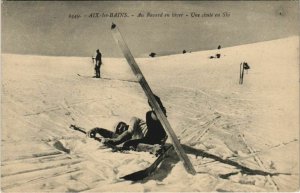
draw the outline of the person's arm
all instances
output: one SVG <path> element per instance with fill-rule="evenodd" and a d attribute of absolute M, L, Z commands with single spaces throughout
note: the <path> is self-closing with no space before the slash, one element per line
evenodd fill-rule
<path fill-rule="evenodd" d="M 93 138 L 95 138 L 98 133 L 101 137 L 108 138 L 112 138 L 116 136 L 117 135 L 113 132 L 109 130 L 103 128 L 99 128 L 98 127 L 94 128 L 91 130 L 87 132 L 87 136 Z"/>
<path fill-rule="evenodd" d="M 96 127 L 97 128 L 94 128 L 86 132 L 88 133 L 86 133 L 87 137 L 95 138 L 93 137 L 95 137 L 97 133 L 99 133 L 100 128 Z"/>
<path fill-rule="evenodd" d="M 128 131 L 124 131 L 122 134 L 115 138 L 110 139 L 106 138 L 104 141 L 104 143 L 109 143 L 114 145 L 118 145 L 130 139 L 132 135 L 131 136 L 131 132 L 127 130 Z"/>

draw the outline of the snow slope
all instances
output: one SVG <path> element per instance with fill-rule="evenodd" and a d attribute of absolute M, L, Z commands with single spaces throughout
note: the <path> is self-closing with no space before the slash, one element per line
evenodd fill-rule
<path fill-rule="evenodd" d="M 33 56 L 6 54 L 2 54 L 2 92 L 1 159 L 1 187 L 3 192 L 63 192 L 146 191 L 257 191 L 295 191 L 299 189 L 299 54 L 298 36 L 282 39 L 228 48 L 154 58 L 142 58 L 137 60 L 151 88 L 162 100 L 168 111 L 168 119 L 182 143 L 190 147 L 187 152 L 197 172 L 195 176 L 188 175 L 174 152 L 164 161 L 154 175 L 138 183 L 123 181 L 117 178 L 146 167 L 156 158 L 152 155 L 140 152 L 114 153 L 97 142 L 69 129 L 71 123 L 90 129 L 97 126 L 111 129 L 117 120 L 127 121 L 133 116 L 144 118 L 145 112 L 149 109 L 146 98 L 125 60 L 116 58 L 103 58 L 102 79 L 93 79 L 93 65 L 90 58 Z M 239 85 L 239 64 L 245 61 L 252 67 L 245 75 L 243 85 Z M 208 57 L 221 52 L 221 58 L 215 60 Z M 266 171 L 276 175 L 268 175 Z"/>

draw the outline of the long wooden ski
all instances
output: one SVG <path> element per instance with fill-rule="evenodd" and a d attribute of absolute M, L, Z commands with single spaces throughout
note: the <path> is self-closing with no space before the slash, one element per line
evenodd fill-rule
<path fill-rule="evenodd" d="M 120 48 L 123 54 L 131 68 L 133 72 L 137 78 L 147 97 L 148 98 L 151 105 L 158 118 L 171 139 L 172 145 L 173 143 L 174 148 L 180 159 L 182 161 L 187 172 L 195 176 L 196 172 L 188 157 L 184 151 L 176 135 L 167 119 L 155 98 L 153 93 L 145 78 L 140 69 L 129 49 L 120 32 L 115 24 L 112 24 L 111 28 L 113 36 L 116 42 Z"/>

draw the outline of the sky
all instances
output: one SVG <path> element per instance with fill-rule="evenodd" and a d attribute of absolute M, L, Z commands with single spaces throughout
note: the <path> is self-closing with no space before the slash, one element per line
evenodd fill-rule
<path fill-rule="evenodd" d="M 165 1 L 48 1 L 2 1 L 1 14 L 1 29 L 2 53 L 60 56 L 93 56 L 96 49 L 100 49 L 103 57 L 122 57 L 121 53 L 113 39 L 110 28 L 112 22 L 116 23 L 129 47 L 135 57 L 146 57 L 152 52 L 162 55 L 181 53 L 185 50 L 194 52 L 202 50 L 215 49 L 219 46 L 227 47 L 298 35 L 298 17 L 299 1 L 174 1 L 170 2 Z M 94 13 L 102 14 L 121 13 L 126 13 L 128 17 L 95 17 Z M 154 14 L 169 14 L 171 17 L 147 17 L 147 13 Z M 183 14 L 183 17 L 172 17 L 172 13 Z M 203 13 L 209 16 L 210 12 L 214 17 L 202 17 Z M 141 13 L 145 17 L 136 17 Z M 73 17 L 79 14 L 80 18 Z"/>

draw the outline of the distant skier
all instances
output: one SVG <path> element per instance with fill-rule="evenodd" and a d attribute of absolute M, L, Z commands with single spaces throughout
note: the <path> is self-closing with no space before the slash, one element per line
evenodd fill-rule
<path fill-rule="evenodd" d="M 156 55 L 156 53 L 152 52 L 148 55 L 151 57 L 155 57 Z"/>
<path fill-rule="evenodd" d="M 99 127 L 94 128 L 87 132 L 87 136 L 93 138 L 98 134 L 103 137 L 102 142 L 108 144 L 114 145 L 118 145 L 123 143 L 122 149 L 127 150 L 131 149 L 136 150 L 137 146 L 142 143 L 143 144 L 147 144 L 154 145 L 156 144 L 163 145 L 167 138 L 167 135 L 162 125 L 158 119 L 154 111 L 151 110 L 146 113 L 146 121 L 136 117 L 132 117 L 128 125 L 122 121 L 117 123 L 114 128 L 114 132 L 103 128 L 97 128 Z M 164 114 L 166 115 L 166 110 L 161 101 L 159 97 L 155 96 L 156 100 L 162 109 Z M 76 127 L 78 126 L 72 125 L 70 127 Z M 149 102 L 150 107 L 152 108 L 150 104 Z"/>
<path fill-rule="evenodd" d="M 96 57 L 91 59 L 95 59 L 95 70 L 96 76 L 94 77 L 99 78 L 100 78 L 100 69 L 102 62 L 102 55 L 99 50 L 98 48 L 96 51 Z"/>
<path fill-rule="evenodd" d="M 242 62 L 244 63 L 240 63 L 240 77 L 239 84 L 243 84 L 244 72 L 245 69 L 248 74 L 248 70 L 250 69 L 250 67 L 247 62 Z"/>

